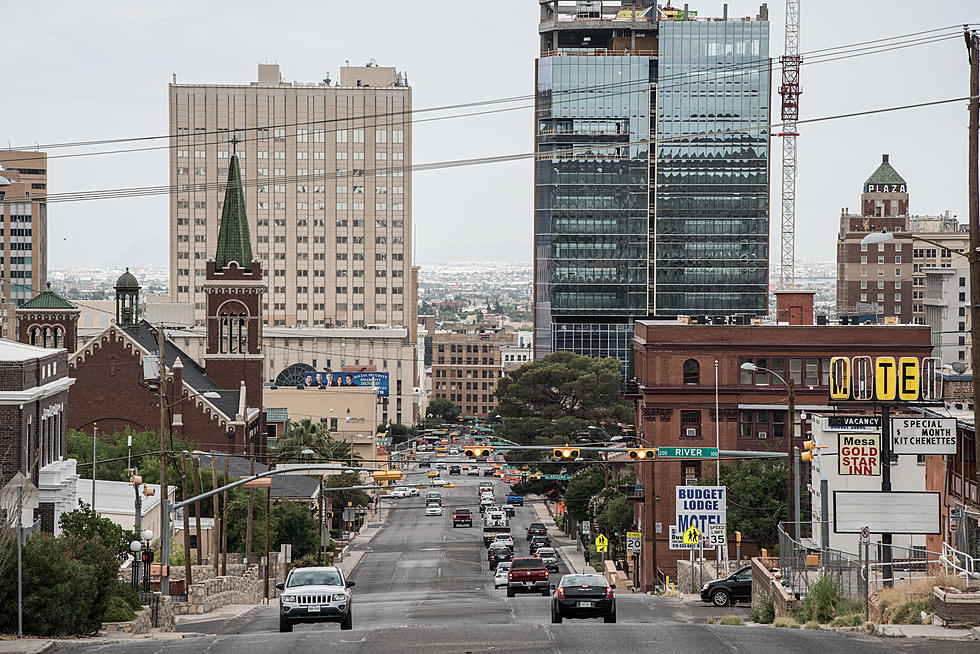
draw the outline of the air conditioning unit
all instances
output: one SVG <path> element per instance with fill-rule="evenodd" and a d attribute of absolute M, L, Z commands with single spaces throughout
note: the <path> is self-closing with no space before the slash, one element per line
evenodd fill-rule
<path fill-rule="evenodd" d="M 690 437 L 697 437 L 698 435 L 698 430 L 695 428 L 686 428 L 685 431 L 685 436 Z"/>
<path fill-rule="evenodd" d="M 757 433 L 757 438 L 760 439 L 766 439 L 767 437 L 767 432 L 761 431 Z"/>

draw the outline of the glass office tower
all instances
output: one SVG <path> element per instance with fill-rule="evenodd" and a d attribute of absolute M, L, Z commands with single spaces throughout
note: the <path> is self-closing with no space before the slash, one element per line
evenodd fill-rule
<path fill-rule="evenodd" d="M 536 64 L 534 267 L 534 343 L 536 359 L 556 350 L 620 358 L 627 373 L 634 321 L 648 316 L 762 314 L 767 310 L 769 60 L 766 8 L 755 19 L 700 20 L 691 12 L 661 9 L 649 1 L 552 2 L 541 2 L 540 56 Z M 716 133 L 749 127 L 749 132 Z"/>

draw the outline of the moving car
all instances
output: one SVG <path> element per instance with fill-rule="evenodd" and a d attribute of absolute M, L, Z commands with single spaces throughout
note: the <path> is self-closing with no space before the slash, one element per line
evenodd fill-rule
<path fill-rule="evenodd" d="M 435 491 L 431 491 L 426 494 L 425 499 L 427 504 L 435 502 L 441 506 L 442 502 L 442 497 L 440 493 Z"/>
<path fill-rule="evenodd" d="M 515 507 L 508 503 L 504 503 L 506 504 L 501 505 L 501 508 L 504 512 L 507 517 L 512 517 L 515 515 L 516 511 Z"/>
<path fill-rule="evenodd" d="M 541 592 L 543 596 L 548 596 L 550 592 L 549 581 L 549 573 L 542 560 L 537 558 L 526 557 L 513 559 L 508 577 L 507 596 L 514 597 L 517 592 Z"/>
<path fill-rule="evenodd" d="M 524 506 L 524 500 L 523 496 L 515 493 L 510 493 L 507 499 L 507 503 L 516 506 Z"/>
<path fill-rule="evenodd" d="M 431 463 L 428 457 L 423 457 L 419 459 L 418 466 L 420 468 L 431 468 Z"/>
<path fill-rule="evenodd" d="M 295 567 L 289 572 L 285 581 L 276 584 L 276 588 L 282 591 L 280 598 L 279 623 L 279 632 L 291 632 L 294 624 L 310 622 L 339 622 L 341 630 L 350 630 L 352 626 L 352 597 L 350 589 L 355 585 L 353 581 L 345 580 L 343 573 L 338 567 Z"/>
<path fill-rule="evenodd" d="M 483 474 L 486 477 L 493 477 L 494 473 L 493 469 L 488 467 L 484 469 Z"/>
<path fill-rule="evenodd" d="M 468 508 L 459 508 L 454 511 L 452 516 L 453 520 L 453 526 L 454 528 L 461 524 L 465 524 L 468 527 L 472 527 L 472 511 Z"/>
<path fill-rule="evenodd" d="M 474 467 L 470 467 L 467 471 L 467 476 L 479 476 L 480 473 L 478 468 Z"/>
<path fill-rule="evenodd" d="M 540 535 L 547 535 L 547 530 L 543 523 L 539 522 L 532 522 L 529 526 L 527 532 L 526 540 L 530 541 L 533 536 Z"/>
<path fill-rule="evenodd" d="M 563 618 L 587 618 L 602 617 L 605 623 L 616 623 L 616 606 L 613 591 L 601 574 L 567 574 L 553 588 L 551 613 L 552 623 L 561 623 Z"/>
<path fill-rule="evenodd" d="M 493 488 L 493 484 L 487 481 L 483 481 L 478 484 L 479 493 L 488 492 L 492 492 Z"/>
<path fill-rule="evenodd" d="M 730 605 L 738 601 L 751 601 L 752 570 L 750 565 L 741 568 L 728 577 L 709 581 L 703 585 L 700 593 L 701 601 L 710 602 L 719 607 Z"/>
<path fill-rule="evenodd" d="M 429 485 L 435 487 L 441 487 L 446 484 L 445 480 L 438 477 L 430 479 Z"/>
<path fill-rule="evenodd" d="M 426 475 L 430 478 L 434 478 L 439 477 L 440 473 L 435 470 L 430 470 Z"/>
<path fill-rule="evenodd" d="M 542 547 L 549 547 L 551 543 L 547 536 L 536 535 L 532 537 L 529 543 L 529 551 L 532 556 L 536 555 L 538 549 Z"/>
<path fill-rule="evenodd" d="M 558 572 L 559 568 L 559 561 L 557 552 L 551 547 L 538 547 L 535 553 L 535 556 L 543 561 L 546 567 L 549 571 Z"/>
<path fill-rule="evenodd" d="M 513 551 L 515 545 L 514 540 L 511 534 L 507 533 L 502 533 L 494 536 L 493 540 L 491 543 L 491 548 L 499 544 L 509 547 Z"/>
<path fill-rule="evenodd" d="M 498 561 L 495 571 L 494 578 L 494 587 L 497 588 L 506 587 L 508 582 L 508 575 L 511 564 L 511 561 Z"/>
<path fill-rule="evenodd" d="M 461 475 L 461 470 L 460 466 L 456 465 L 454 465 L 449 467 L 449 475 Z"/>
<path fill-rule="evenodd" d="M 491 569 L 495 569 L 499 562 L 504 561 L 510 561 L 513 557 L 512 549 L 504 545 L 491 544 L 490 548 L 488 550 L 488 561 Z"/>
<path fill-rule="evenodd" d="M 442 509 L 441 505 L 435 503 L 431 503 L 426 505 L 425 512 L 425 516 L 442 516 Z"/>
<path fill-rule="evenodd" d="M 437 462 L 435 466 L 436 470 L 443 470 L 447 469 L 447 464 L 443 462 Z"/>
<path fill-rule="evenodd" d="M 406 487 L 397 487 L 391 491 L 390 496 L 393 498 L 401 498 L 410 497 L 410 490 Z"/>

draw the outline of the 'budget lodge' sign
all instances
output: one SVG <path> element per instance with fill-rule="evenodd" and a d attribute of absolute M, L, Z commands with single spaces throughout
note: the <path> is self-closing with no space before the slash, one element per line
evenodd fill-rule
<path fill-rule="evenodd" d="M 843 357 L 831 358 L 830 397 L 831 401 L 884 402 L 919 402 L 938 401 L 942 399 L 942 380 L 937 374 L 941 366 L 940 359 L 933 357 L 918 358 L 914 357 L 882 357 L 858 356 L 853 358 Z"/>

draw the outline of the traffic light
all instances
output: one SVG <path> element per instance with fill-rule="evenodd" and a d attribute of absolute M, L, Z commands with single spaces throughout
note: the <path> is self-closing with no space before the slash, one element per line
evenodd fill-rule
<path fill-rule="evenodd" d="M 576 459 L 580 457 L 580 450 L 577 448 L 567 446 L 561 447 L 553 448 L 553 457 L 560 459 Z"/>
<path fill-rule="evenodd" d="M 813 461 L 816 449 L 822 449 L 826 446 L 818 446 L 814 440 L 808 440 L 803 443 L 803 451 L 800 456 L 802 462 L 809 463 Z"/>
<path fill-rule="evenodd" d="M 652 448 L 632 448 L 628 450 L 628 458 L 632 460 L 641 460 L 652 459 L 656 457 L 656 450 Z"/>
<path fill-rule="evenodd" d="M 488 447 L 472 447 L 464 449 L 464 454 L 468 457 L 474 458 L 485 457 L 489 457 L 492 450 Z"/>
<path fill-rule="evenodd" d="M 398 481 L 402 479 L 402 475 L 401 471 L 396 470 L 382 469 L 373 473 L 373 477 L 376 482 L 380 483 Z"/>

